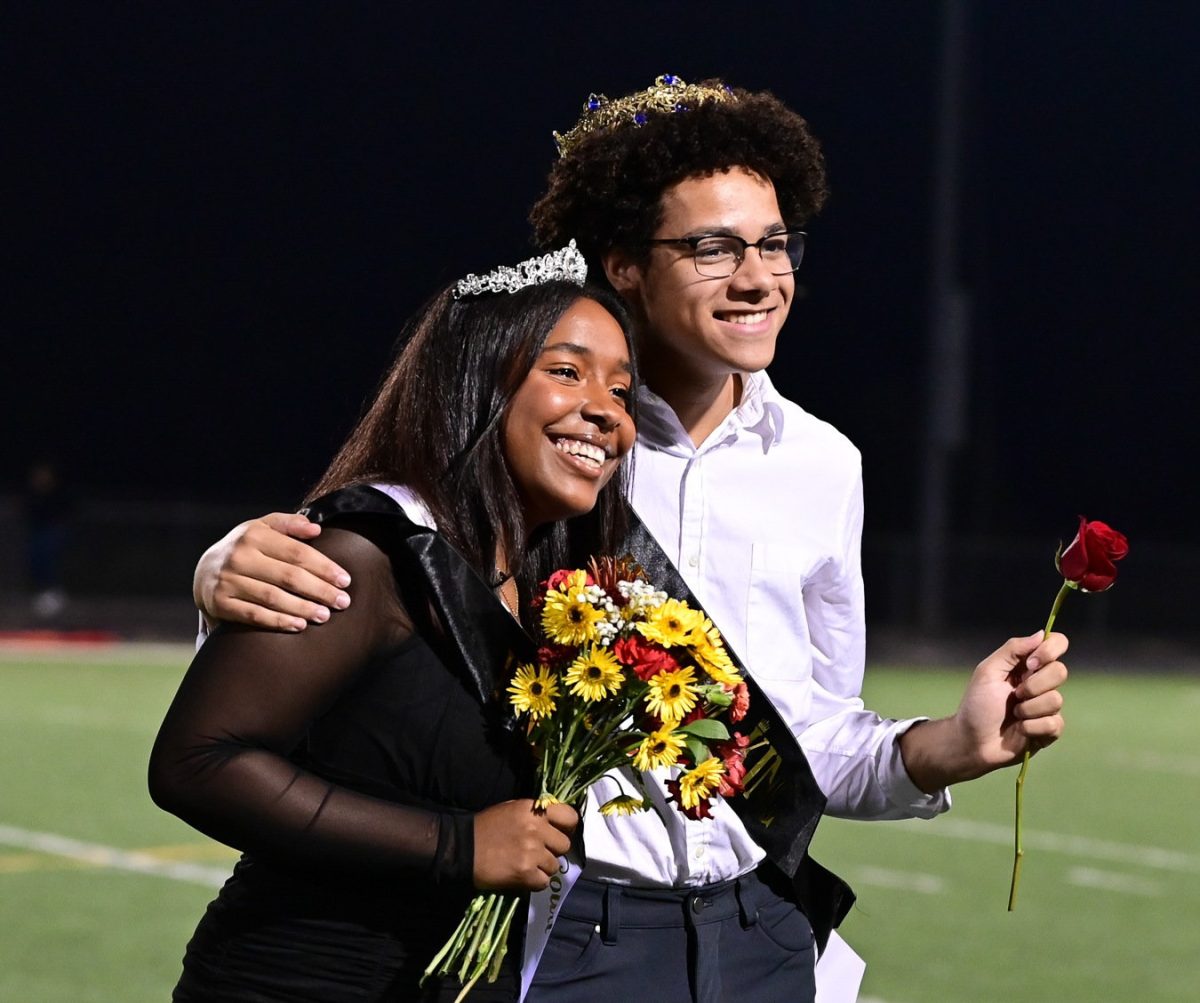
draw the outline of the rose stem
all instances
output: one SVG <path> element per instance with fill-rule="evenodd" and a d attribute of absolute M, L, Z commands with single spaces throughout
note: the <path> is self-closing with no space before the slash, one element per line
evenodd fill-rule
<path fill-rule="evenodd" d="M 1014 911 L 1022 861 L 1024 854 L 1022 843 L 1023 798 L 1024 784 L 1031 756 L 1027 749 L 1022 757 L 1022 764 L 1015 783 L 1015 814 L 1014 857 L 1008 904 L 1008 912 Z M 1062 605 L 1064 597 L 1076 586 L 1065 580 L 1055 599 L 1050 613 L 1043 631 L 1043 637 L 1047 636 L 1051 630 Z"/>

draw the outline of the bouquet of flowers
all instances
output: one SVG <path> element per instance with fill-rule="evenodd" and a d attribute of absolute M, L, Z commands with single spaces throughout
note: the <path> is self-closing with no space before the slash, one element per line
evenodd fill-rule
<path fill-rule="evenodd" d="M 559 801 L 581 809 L 589 786 L 611 771 L 631 764 L 637 772 L 676 766 L 675 776 L 664 781 L 671 802 L 690 819 L 706 819 L 714 793 L 730 797 L 742 791 L 747 781 L 745 760 L 752 738 L 729 730 L 722 718 L 737 724 L 749 708 L 748 691 L 710 619 L 647 582 L 629 558 L 592 561 L 588 569 L 559 570 L 543 583 L 534 603 L 540 610 L 542 642 L 536 662 L 518 666 L 507 688 L 510 703 L 526 726 L 536 759 L 540 791 L 534 810 Z M 456 931 L 426 969 L 425 976 L 454 974 L 464 983 L 460 1001 L 484 973 L 491 982 L 498 976 L 519 896 L 503 893 L 477 894 Z M 640 773 L 629 772 L 633 787 L 601 805 L 602 814 L 625 815 L 648 810 L 652 805 Z"/>

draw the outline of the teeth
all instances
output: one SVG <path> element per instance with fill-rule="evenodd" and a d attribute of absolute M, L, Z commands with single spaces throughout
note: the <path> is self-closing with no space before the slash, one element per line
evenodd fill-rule
<path fill-rule="evenodd" d="M 554 441 L 555 449 L 586 460 L 598 465 L 602 465 L 606 458 L 605 452 L 601 447 L 573 439 L 561 438 Z"/>
<path fill-rule="evenodd" d="M 768 314 L 765 310 L 753 313 L 729 313 L 718 315 L 725 321 L 736 324 L 749 325 L 759 323 L 765 320 Z"/>

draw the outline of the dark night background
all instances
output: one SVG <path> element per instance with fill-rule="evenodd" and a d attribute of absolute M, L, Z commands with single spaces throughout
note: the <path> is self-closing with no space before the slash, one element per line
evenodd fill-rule
<path fill-rule="evenodd" d="M 570 127 L 590 90 L 620 96 L 666 71 L 772 90 L 806 117 L 825 146 L 833 198 L 811 226 L 803 298 L 794 308 L 771 374 L 782 391 L 840 427 L 864 450 L 869 543 L 909 538 L 917 526 L 929 318 L 931 203 L 941 4 L 830 2 L 759 6 L 722 3 L 548 5 L 256 4 L 37 4 L 4 18 L 9 86 L 5 354 L 0 400 L 6 431 L 0 491 L 18 493 L 34 456 L 53 452 L 80 498 L 109 501 L 238 503 L 248 510 L 293 506 L 323 468 L 386 363 L 400 322 L 439 283 L 529 253 L 525 216 L 555 155 L 549 131 Z M 1123 528 L 1134 542 L 1127 577 L 1149 583 L 1187 570 L 1200 551 L 1192 510 L 1195 492 L 1200 148 L 1200 7 L 1187 3 L 1064 2 L 971 4 L 959 272 L 972 300 L 967 441 L 954 459 L 952 527 L 957 536 L 1031 541 L 1048 554 L 1081 512 Z M 1147 627 L 1165 625 L 1148 588 L 1117 603 Z M 1007 585 L 1034 593 L 1034 617 L 1054 594 L 1051 577 Z"/>

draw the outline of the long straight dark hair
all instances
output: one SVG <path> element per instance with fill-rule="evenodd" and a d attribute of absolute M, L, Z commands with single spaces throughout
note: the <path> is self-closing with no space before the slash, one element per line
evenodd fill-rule
<path fill-rule="evenodd" d="M 501 422 L 509 403 L 540 354 L 550 332 L 573 303 L 586 296 L 609 311 L 621 327 L 633 362 L 633 348 L 628 313 L 619 297 L 605 289 L 557 281 L 528 287 L 515 293 L 492 293 L 455 299 L 449 287 L 434 296 L 407 325 L 398 342 L 402 347 L 363 415 L 310 494 L 308 501 L 353 483 L 380 482 L 404 484 L 417 493 L 435 518 L 438 530 L 485 578 L 492 579 L 498 543 L 504 549 L 510 570 L 525 595 L 549 572 L 595 554 L 617 554 L 627 526 L 627 460 L 600 493 L 594 510 L 573 519 L 540 527 L 531 535 L 502 450 Z M 635 409 L 636 392 L 629 394 L 629 407 Z"/>

